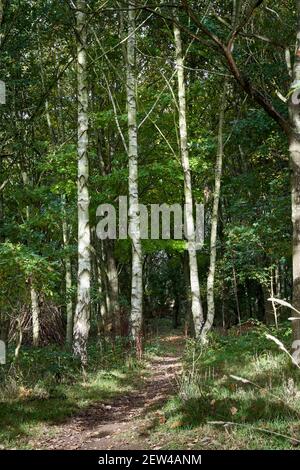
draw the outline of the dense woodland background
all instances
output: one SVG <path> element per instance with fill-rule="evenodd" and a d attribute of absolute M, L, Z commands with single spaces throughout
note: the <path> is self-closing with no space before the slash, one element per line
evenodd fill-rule
<path fill-rule="evenodd" d="M 187 370 L 200 350 L 207 355 L 196 364 L 210 367 L 200 380 L 214 382 L 216 369 L 225 363 L 246 357 L 277 350 L 263 335 L 267 332 L 283 340 L 288 350 L 300 339 L 299 320 L 294 320 L 291 338 L 290 309 L 268 298 L 285 300 L 300 310 L 299 255 L 300 130 L 298 93 L 300 76 L 300 1 L 288 0 L 168 1 L 0 0 L 0 79 L 6 83 L 6 104 L 0 105 L 0 336 L 8 345 L 9 364 L 2 367 L 3 395 L 9 382 L 32 388 L 43 374 L 36 363 L 45 361 L 45 367 L 59 383 L 74 367 L 79 375 L 77 355 L 84 370 L 111 365 L 138 360 L 157 337 L 175 330 L 188 337 L 196 337 L 196 343 L 187 342 Z M 195 253 L 185 240 L 140 240 L 138 204 L 181 204 L 192 200 L 205 205 L 205 238 L 203 248 Z M 96 237 L 97 207 L 103 203 L 117 204 L 119 195 L 128 195 L 134 239 L 101 241 Z M 279 372 L 280 394 L 288 395 L 282 384 L 297 394 L 296 367 L 282 378 L 284 358 L 280 355 L 279 363 L 270 359 L 269 368 Z M 216 406 L 210 391 L 206 402 L 195 402 L 195 387 L 186 416 L 202 415 L 209 402 Z M 267 403 L 267 419 L 278 421 L 279 431 L 290 435 L 280 412 Z M 265 416 L 266 407 L 253 407 L 242 417 Z M 199 379 L 198 375 L 181 382 L 179 399 L 186 399 L 186 384 Z M 234 420 L 240 408 L 233 402 L 227 419 Z M 221 417 L 227 390 L 216 416 Z M 13 430 L 7 438 L 8 442 L 21 431 Z M 232 373 L 242 375 L 238 365 Z M 232 338 L 240 342 L 234 350 Z M 298 413 L 288 410 L 288 418 Z M 267 446 L 266 441 L 253 444 Z"/>

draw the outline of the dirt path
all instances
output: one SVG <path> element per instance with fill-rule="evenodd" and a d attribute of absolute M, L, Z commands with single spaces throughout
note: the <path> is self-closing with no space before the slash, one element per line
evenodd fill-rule
<path fill-rule="evenodd" d="M 162 405 L 175 390 L 175 378 L 180 369 L 180 361 L 183 341 L 182 337 L 173 336 L 163 339 L 172 346 L 172 352 L 163 357 L 155 357 L 148 364 L 149 375 L 143 382 L 141 387 L 116 398 L 107 404 L 98 403 L 78 414 L 62 425 L 51 427 L 51 434 L 56 436 L 47 438 L 47 428 L 44 433 L 44 437 L 35 443 L 34 447 L 47 449 L 84 450 L 90 449 L 103 450 L 116 450 L 149 449 L 151 445 L 149 438 L 151 430 L 159 423 L 165 419 L 160 410 Z"/>

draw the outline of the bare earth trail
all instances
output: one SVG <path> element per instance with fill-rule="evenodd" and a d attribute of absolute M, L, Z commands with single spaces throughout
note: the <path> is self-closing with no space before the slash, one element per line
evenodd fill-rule
<path fill-rule="evenodd" d="M 124 394 L 104 404 L 99 402 L 74 416 L 61 425 L 53 426 L 49 429 L 45 429 L 43 437 L 34 443 L 34 448 L 76 450 L 129 450 L 138 449 L 142 450 L 151 448 L 150 435 L 151 429 L 164 420 L 164 416 L 160 411 L 161 406 L 165 403 L 170 395 L 174 394 L 176 386 L 176 376 L 180 371 L 181 366 L 180 361 L 183 349 L 184 338 L 180 336 L 173 336 L 162 339 L 172 346 L 172 352 L 163 357 L 155 357 L 147 364 L 148 374 L 139 388 Z M 49 437 L 49 430 L 54 437 Z"/>

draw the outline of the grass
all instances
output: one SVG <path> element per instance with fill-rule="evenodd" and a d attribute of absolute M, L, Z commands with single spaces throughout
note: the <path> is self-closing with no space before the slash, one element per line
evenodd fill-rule
<path fill-rule="evenodd" d="M 107 346 L 104 352 L 97 343 L 90 345 L 89 352 L 90 361 L 86 379 L 83 378 L 79 364 L 75 362 L 69 352 L 53 347 L 46 347 L 34 350 L 23 348 L 18 365 L 14 365 L 9 352 L 8 365 L 1 368 L 0 385 L 0 442 L 2 448 L 29 448 L 31 438 L 38 436 L 45 424 L 58 424 L 96 402 L 107 402 L 114 397 L 139 385 L 142 364 L 138 364 L 135 359 L 126 352 L 122 345 L 118 345 L 113 349 Z"/>
<path fill-rule="evenodd" d="M 166 423 L 157 428 L 153 438 L 153 446 L 162 441 L 162 448 L 167 449 L 189 448 L 194 449 L 294 449 L 299 445 L 300 437 L 300 371 L 291 364 L 289 358 L 264 336 L 267 331 L 290 345 L 290 329 L 284 325 L 279 331 L 269 330 L 264 326 L 257 326 L 246 334 L 238 337 L 224 337 L 212 336 L 210 346 L 204 349 L 191 340 L 188 344 L 184 356 L 182 377 L 178 381 L 178 393 L 167 402 L 164 408 Z M 231 377 L 231 375 L 244 378 L 251 382 L 244 383 Z M 216 421 L 230 424 L 210 424 Z M 284 435 L 279 437 L 276 433 Z"/>
<path fill-rule="evenodd" d="M 152 448 L 175 449 L 297 449 L 300 439 L 300 372 L 274 343 L 266 339 L 265 334 L 270 333 L 280 339 L 287 347 L 291 342 L 290 325 L 284 325 L 277 331 L 258 325 L 242 336 L 211 336 L 209 347 L 202 348 L 192 340 L 187 341 L 183 358 L 183 373 L 178 379 L 174 394 L 159 411 L 164 416 L 151 431 L 148 444 Z M 112 398 L 139 387 L 145 374 L 144 363 L 138 363 L 120 343 L 113 347 L 91 343 L 89 350 L 90 363 L 85 381 L 78 363 L 74 362 L 70 353 L 59 348 L 49 347 L 35 350 L 23 348 L 18 366 L 8 359 L 8 365 L 0 369 L 0 443 L 3 448 L 30 448 L 30 441 L 41 433 L 44 425 L 58 424 L 97 402 L 109 403 Z M 153 356 L 177 355 L 182 348 L 182 340 L 175 334 L 155 338 L 146 345 L 146 359 L 150 361 Z M 245 383 L 231 376 L 247 379 Z M 211 424 L 216 421 L 233 424 Z"/>

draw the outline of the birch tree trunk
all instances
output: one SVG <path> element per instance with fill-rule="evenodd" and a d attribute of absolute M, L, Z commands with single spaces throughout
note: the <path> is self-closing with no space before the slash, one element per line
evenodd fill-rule
<path fill-rule="evenodd" d="M 300 0 L 296 0 L 297 11 L 298 15 L 297 32 L 297 39 L 293 70 L 293 82 L 291 86 L 291 92 L 289 102 L 289 111 L 292 130 L 290 137 L 290 155 L 292 175 L 291 183 L 292 189 L 292 212 L 293 234 L 293 306 L 300 311 L 300 111 L 300 102 L 299 98 L 300 92 Z M 297 349 L 298 346 L 296 342 L 300 340 L 300 320 L 295 320 L 292 322 L 293 336 L 293 349 Z M 293 316 L 300 316 L 293 312 Z M 298 95 L 295 91 L 298 90 Z"/>
<path fill-rule="evenodd" d="M 195 334 L 196 338 L 200 337 L 202 327 L 204 322 L 199 283 L 195 234 L 195 224 L 193 212 L 193 208 L 192 185 L 188 151 L 187 136 L 186 105 L 186 94 L 184 76 L 184 63 L 183 59 L 181 35 L 179 28 L 174 23 L 174 36 L 176 52 L 176 59 L 178 86 L 179 116 L 179 132 L 180 140 L 181 160 L 184 176 L 184 185 L 185 211 L 188 245 L 190 279 L 191 293 L 191 305 Z"/>
<path fill-rule="evenodd" d="M 83 366 L 87 365 L 87 343 L 90 325 L 90 287 L 91 271 L 90 238 L 89 213 L 89 201 L 88 180 L 89 176 L 88 153 L 88 100 L 87 77 L 87 55 L 86 51 L 87 47 L 86 4 L 86 0 L 77 0 L 76 22 L 77 36 L 77 57 L 78 95 L 78 275 L 77 302 L 74 320 L 73 343 L 73 347 L 74 355 L 79 357 Z"/>
<path fill-rule="evenodd" d="M 33 281 L 32 276 L 29 281 L 30 285 L 31 308 L 32 324 L 32 336 L 33 346 L 36 347 L 39 345 L 40 335 L 40 316 L 39 297 L 34 284 L 34 279 Z M 23 170 L 22 174 L 23 182 L 25 186 L 29 186 L 29 178 L 27 172 Z M 28 205 L 26 208 L 26 218 L 28 222 L 30 219 L 30 209 Z"/>
<path fill-rule="evenodd" d="M 132 245 L 132 274 L 131 297 L 131 313 L 130 318 L 131 330 L 131 334 L 136 346 L 137 356 L 141 355 L 142 318 L 143 316 L 143 287 L 142 274 L 143 270 L 141 238 L 140 233 L 139 199 L 138 188 L 138 152 L 137 129 L 137 115 L 136 92 L 137 84 L 135 66 L 136 68 L 136 58 L 135 49 L 136 45 L 135 28 L 135 18 L 136 14 L 134 1 L 128 1 L 128 29 L 127 52 L 127 100 L 128 122 L 128 135 L 129 143 L 128 147 L 129 165 L 129 229 Z"/>
<path fill-rule="evenodd" d="M 72 287 L 72 264 L 71 257 L 68 251 L 69 249 L 70 227 L 68 222 L 67 211 L 67 203 L 66 194 L 61 194 L 62 218 L 62 232 L 64 249 L 66 254 L 64 259 L 65 269 L 65 289 L 66 297 L 65 295 L 66 309 L 67 318 L 66 337 L 66 343 L 71 349 L 73 337 L 73 305 L 71 293 Z M 65 140 L 64 124 L 62 116 L 61 104 L 62 96 L 59 84 L 58 85 L 59 96 L 60 98 L 59 115 L 60 131 L 61 141 L 64 142 Z"/>
<path fill-rule="evenodd" d="M 71 259 L 70 254 L 66 253 L 64 260 L 65 260 L 65 278 L 66 300 L 67 326 L 66 331 L 66 343 L 69 347 L 72 345 L 73 331 L 73 305 L 71 296 L 72 282 L 72 270 Z M 64 248 L 67 252 L 69 246 L 69 233 L 67 217 L 66 208 L 66 198 L 63 194 L 61 198 L 62 212 L 62 224 L 63 242 Z"/>
<path fill-rule="evenodd" d="M 210 252 L 210 263 L 207 281 L 207 318 L 201 334 L 203 341 L 205 342 L 207 333 L 209 332 L 213 324 L 215 314 L 214 291 L 215 272 L 217 252 L 217 235 L 219 211 L 219 205 L 221 188 L 221 184 L 223 160 L 223 154 L 224 150 L 223 145 L 223 134 L 224 116 L 226 100 L 227 83 L 225 79 L 224 87 L 221 99 L 221 105 L 219 117 L 218 138 L 218 149 L 215 170 L 215 184 L 213 206 L 211 220 Z"/>
<path fill-rule="evenodd" d="M 37 292 L 34 286 L 32 281 L 30 281 L 31 306 L 32 320 L 32 330 L 33 346 L 36 347 L 39 345 L 40 333 L 40 313 L 39 300 Z"/>
<path fill-rule="evenodd" d="M 0 339 L 6 342 L 9 326 L 9 322 L 7 322 L 7 314 L 0 310 Z M 0 48 L 2 43 L 3 34 L 1 26 L 2 26 L 4 11 L 4 0 L 0 0 Z M 3 192 L 1 192 L 0 199 L 0 226 L 2 226 L 4 219 L 4 207 Z M 1 81 L 0 84 L 0 105 L 6 100 L 1 96 L 2 92 L 1 87 Z M 5 240 L 1 232 L 0 237 L 0 243 L 4 242 Z M 0 159 L 0 173 L 2 173 L 2 159 Z M 3 83 L 2 86 L 6 86 Z"/>

